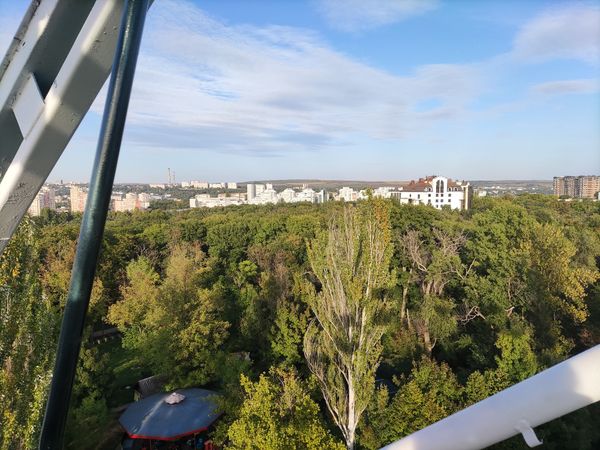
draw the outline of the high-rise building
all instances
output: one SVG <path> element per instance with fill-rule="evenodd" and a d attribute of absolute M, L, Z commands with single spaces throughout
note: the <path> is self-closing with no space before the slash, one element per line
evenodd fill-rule
<path fill-rule="evenodd" d="M 237 189 L 237 182 L 227 182 L 227 189 L 233 189 L 231 190 Z"/>
<path fill-rule="evenodd" d="M 580 186 L 579 187 L 579 193 L 581 198 L 595 198 L 597 193 L 600 191 L 600 176 L 580 176 L 579 179 Z"/>
<path fill-rule="evenodd" d="M 56 209 L 55 197 L 55 193 L 54 189 L 43 186 L 40 190 L 34 199 L 28 210 L 29 214 L 33 216 L 39 216 L 42 210 L 46 208 L 51 209 Z"/>
<path fill-rule="evenodd" d="M 249 202 L 255 198 L 256 196 L 256 185 L 252 183 L 248 183 L 247 186 L 247 196 L 246 198 L 248 202 Z"/>
<path fill-rule="evenodd" d="M 564 196 L 574 198 L 594 198 L 600 190 L 600 176 L 566 176 L 562 177 L 554 177 L 553 184 L 555 196 Z"/>
<path fill-rule="evenodd" d="M 85 208 L 86 203 L 88 194 L 87 189 L 85 189 L 75 185 L 70 187 L 70 198 L 71 212 L 83 212 Z"/>

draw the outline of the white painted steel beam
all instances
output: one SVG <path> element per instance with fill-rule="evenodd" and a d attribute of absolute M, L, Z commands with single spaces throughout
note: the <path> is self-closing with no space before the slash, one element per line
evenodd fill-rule
<path fill-rule="evenodd" d="M 95 0 L 33 0 L 24 17 L 9 47 L 6 55 L 0 64 L 0 180 L 6 171 L 23 140 L 12 109 L 20 97 L 28 78 L 34 73 L 42 99 L 46 96 L 75 40 L 79 33 L 93 5 Z"/>
<path fill-rule="evenodd" d="M 41 94 L 36 80 L 34 75 L 30 74 L 26 81 L 23 89 L 15 101 L 12 109 L 24 139 L 28 137 L 29 133 L 39 117 L 44 107 L 44 100 Z"/>
<path fill-rule="evenodd" d="M 43 184 L 106 80 L 112 65 L 124 0 L 43 0 L 33 2 L 0 68 L 0 252 L 2 251 L 36 194 Z M 39 92 L 36 98 L 35 86 Z"/>
<path fill-rule="evenodd" d="M 540 444 L 532 428 L 594 403 L 600 400 L 600 345 L 590 349 L 469 407 L 383 448 L 382 450 L 472 450 L 481 449 L 502 441 L 521 433 L 529 446 L 535 446 Z"/>

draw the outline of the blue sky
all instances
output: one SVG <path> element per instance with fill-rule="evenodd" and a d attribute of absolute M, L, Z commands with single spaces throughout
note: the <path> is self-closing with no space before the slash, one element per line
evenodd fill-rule
<path fill-rule="evenodd" d="M 116 182 L 166 182 L 167 166 L 175 171 L 177 180 L 246 180 L 299 178 L 405 180 L 435 173 L 461 179 L 548 179 L 556 175 L 600 173 L 600 3 L 583 1 L 339 0 L 242 0 L 206 1 L 156 0 L 148 16 Z M 87 181 L 90 174 L 105 94 L 103 89 L 49 179 Z M 0 0 L 0 51 L 6 49 L 28 2 Z"/>

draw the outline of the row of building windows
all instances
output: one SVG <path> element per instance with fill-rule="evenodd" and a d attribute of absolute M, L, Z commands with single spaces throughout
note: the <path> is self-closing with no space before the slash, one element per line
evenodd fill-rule
<path fill-rule="evenodd" d="M 436 193 L 442 193 L 445 191 L 444 188 L 443 181 L 439 180 L 436 184 Z M 446 189 L 446 191 L 451 192 L 451 191 L 456 192 L 457 192 L 461 189 L 458 187 L 450 187 Z M 433 188 L 427 186 L 424 190 L 425 192 L 429 192 L 433 191 Z"/>
<path fill-rule="evenodd" d="M 445 195 L 443 194 L 436 194 L 436 197 L 440 196 L 442 197 Z M 421 199 L 421 195 L 419 194 L 417 194 L 417 198 Z M 451 197 L 451 193 L 448 193 L 448 197 Z M 432 194 L 428 194 L 428 197 L 431 197 Z M 412 197 L 412 194 L 409 194 L 409 197 Z"/>

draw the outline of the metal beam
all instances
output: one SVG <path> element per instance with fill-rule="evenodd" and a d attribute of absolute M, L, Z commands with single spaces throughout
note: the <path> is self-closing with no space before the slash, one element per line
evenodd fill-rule
<path fill-rule="evenodd" d="M 33 199 L 45 181 L 106 80 L 111 66 L 118 35 L 119 23 L 123 9 L 123 0 L 43 0 L 33 2 L 10 47 L 6 56 L 0 65 L 0 193 L 0 253 L 4 248 Z M 29 82 L 32 78 L 37 84 L 43 107 L 29 125 L 29 134 L 23 132 L 18 120 L 19 115 L 24 118 L 18 107 L 28 104 L 20 98 L 31 92 Z"/>
<path fill-rule="evenodd" d="M 135 70 L 149 0 L 128 0 L 123 14 L 103 119 L 87 202 L 82 222 L 61 330 L 55 366 L 39 446 L 41 450 L 62 450 L 64 432 L 80 348 L 84 324 L 96 269 L 97 261 L 108 211 Z"/>
<path fill-rule="evenodd" d="M 487 447 L 521 433 L 529 446 L 535 446 L 541 443 L 535 435 L 532 428 L 594 403 L 600 401 L 600 344 L 515 385 L 429 426 L 383 448 L 382 450 L 475 450 Z"/>

